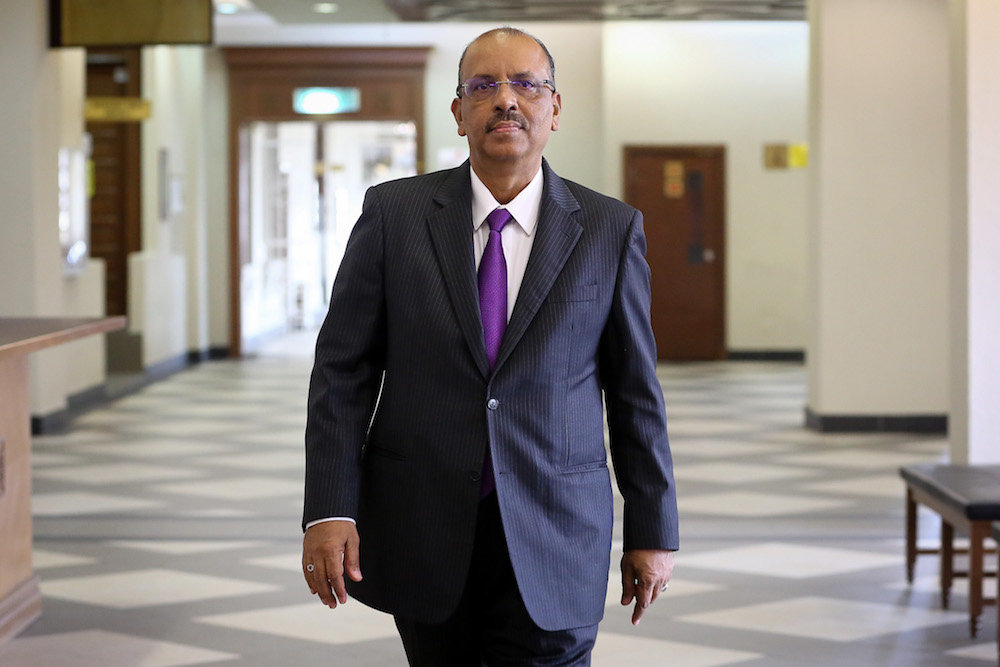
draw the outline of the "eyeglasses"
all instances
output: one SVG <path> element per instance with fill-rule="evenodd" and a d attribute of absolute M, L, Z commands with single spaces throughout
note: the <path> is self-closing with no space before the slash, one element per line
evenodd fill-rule
<path fill-rule="evenodd" d="M 523 99 L 530 100 L 536 99 L 542 95 L 543 91 L 547 86 L 553 93 L 557 92 L 553 81 L 547 80 L 538 80 L 530 79 L 495 81 L 485 77 L 474 77 L 459 85 L 456 90 L 457 97 L 466 96 L 475 101 L 482 101 L 492 98 L 502 84 L 508 84 L 517 96 Z"/>

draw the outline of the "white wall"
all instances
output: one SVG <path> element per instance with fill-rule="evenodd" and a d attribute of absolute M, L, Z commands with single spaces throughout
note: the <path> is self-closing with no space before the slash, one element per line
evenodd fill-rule
<path fill-rule="evenodd" d="M 11 316 L 27 316 L 36 313 L 32 281 L 35 271 L 34 241 L 36 220 L 32 192 L 34 188 L 35 148 L 39 140 L 34 124 L 35 90 L 39 79 L 52 84 L 57 74 L 49 64 L 42 49 L 43 1 L 35 0 L 5 8 L 0 26 L 0 84 L 6 90 L 19 92 L 6 96 L 0 110 L 0 173 L 0 201 L 4 201 L 0 218 L 0 273 L 3 287 L 0 291 L 0 314 Z M 54 161 L 50 170 L 55 175 Z"/>
<path fill-rule="evenodd" d="M 1000 349 L 1000 261 L 1000 190 L 997 186 L 1000 169 L 1000 75 L 996 64 L 1000 61 L 1000 44 L 995 37 L 1000 31 L 1000 4 L 961 0 L 950 0 L 952 52 L 951 214 L 952 218 L 951 350 L 952 371 L 949 427 L 952 461 L 960 463 L 1000 463 Z"/>
<path fill-rule="evenodd" d="M 128 302 L 130 332 L 142 335 L 142 365 L 147 368 L 166 362 L 172 362 L 189 352 L 186 343 L 188 302 L 186 298 L 188 275 L 185 255 L 152 250 L 133 253 L 128 256 L 129 287 Z"/>
<path fill-rule="evenodd" d="M 144 47 L 142 55 L 142 78 L 143 96 L 152 102 L 152 116 L 142 124 L 142 251 L 129 257 L 131 332 L 143 334 L 143 361 L 146 366 L 173 360 L 190 352 L 207 349 L 209 337 L 208 294 L 208 235 L 206 219 L 210 197 L 226 197 L 224 192 L 210 194 L 206 189 L 207 148 L 204 141 L 206 68 L 204 47 Z M 166 153 L 166 171 L 160 166 L 161 151 Z"/>
<path fill-rule="evenodd" d="M 47 1 L 28 0 L 4 5 L 0 25 L 0 87 L 7 92 L 0 107 L 0 196 L 3 206 L 0 215 L 0 316 L 101 316 L 104 308 L 104 264 L 92 261 L 83 274 L 72 278 L 63 275 L 57 223 L 58 219 L 57 158 L 60 147 L 80 148 L 83 138 L 84 55 L 81 49 L 48 49 Z M 31 365 L 31 410 L 36 415 L 64 409 L 67 396 L 104 382 L 103 341 L 99 336 L 33 354 Z"/>
<path fill-rule="evenodd" d="M 814 310 L 812 341 L 808 349 L 809 407 L 818 414 L 843 415 L 946 414 L 948 406 L 948 19 L 946 3 L 936 0 L 820 0 L 809 5 L 813 40 L 811 111 L 812 183 L 810 297 Z"/>
<path fill-rule="evenodd" d="M 230 305 L 228 192 L 229 184 L 228 85 L 222 53 L 215 49 L 205 49 L 205 76 L 204 107 L 205 207 L 207 270 L 208 325 L 209 347 L 226 348 L 229 343 L 229 309 Z"/>
<path fill-rule="evenodd" d="M 623 146 L 633 145 L 721 144 L 726 147 L 727 343 L 731 350 L 803 349 L 806 338 L 805 299 L 805 222 L 807 214 L 807 176 L 804 170 L 764 170 L 763 144 L 805 142 L 807 131 L 808 26 L 797 22 L 614 22 L 605 26 L 603 70 L 605 192 L 619 198 L 623 191 Z"/>
<path fill-rule="evenodd" d="M 184 249 L 187 272 L 187 350 L 192 351 L 206 351 L 209 346 L 208 284 L 207 169 L 208 162 L 204 116 L 207 80 L 204 47 L 183 47 L 175 52 L 181 60 L 179 76 L 184 92 L 179 101 L 186 124 L 183 134 L 187 164 L 184 175 L 185 218 L 184 223 L 186 229 Z M 170 93 L 176 98 L 176 91 Z"/>

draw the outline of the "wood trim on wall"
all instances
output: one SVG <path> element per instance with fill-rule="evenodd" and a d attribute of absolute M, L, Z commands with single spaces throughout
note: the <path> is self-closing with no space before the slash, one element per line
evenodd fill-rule
<path fill-rule="evenodd" d="M 240 130 L 245 123 L 256 121 L 276 122 L 300 120 L 407 120 L 415 123 L 417 132 L 417 172 L 424 172 L 424 74 L 430 49 L 421 47 L 389 48 L 370 47 L 358 48 L 274 48 L 247 47 L 223 49 L 229 80 L 229 185 L 230 339 L 230 355 L 236 357 L 242 356 L 240 277 L 244 256 L 242 249 L 240 190 Z M 302 116 L 292 110 L 292 90 L 309 86 L 356 87 L 361 90 L 361 108 L 359 112 L 332 116 Z"/>
<path fill-rule="evenodd" d="M 125 194 L 126 213 L 128 221 L 126 229 L 126 254 L 137 253 L 142 250 L 142 180 L 141 123 L 131 123 L 126 130 L 127 142 L 129 147 L 126 159 L 128 185 Z M 120 50 L 127 63 L 130 78 L 128 88 L 129 94 L 135 97 L 142 97 L 142 54 L 140 48 Z"/>
<path fill-rule="evenodd" d="M 129 292 L 128 255 L 142 251 L 142 154 L 141 123 L 137 122 L 122 123 L 124 135 L 124 151 L 122 161 L 122 188 L 121 192 L 123 223 L 124 223 L 123 240 L 125 257 L 124 269 L 120 277 L 124 285 L 125 301 L 124 313 L 104 313 L 113 315 L 128 314 Z M 142 53 L 140 47 L 124 48 L 87 48 L 87 57 L 102 59 L 107 63 L 121 64 L 129 75 L 127 79 L 122 85 L 124 97 L 138 98 L 142 97 Z"/>

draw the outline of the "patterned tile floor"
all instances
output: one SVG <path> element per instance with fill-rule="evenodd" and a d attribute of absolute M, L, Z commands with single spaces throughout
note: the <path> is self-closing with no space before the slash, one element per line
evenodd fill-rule
<path fill-rule="evenodd" d="M 355 603 L 330 612 L 309 595 L 299 573 L 302 437 L 309 358 L 294 354 L 310 347 L 300 340 L 256 359 L 205 363 L 80 418 L 66 435 L 38 437 L 34 444 L 35 567 L 43 582 L 44 616 L 0 651 L 3 667 L 171 667 L 183 665 L 299 665 L 378 666 L 406 664 L 390 618 Z M 745 362 L 662 366 L 660 372 L 669 413 L 682 517 L 682 545 L 672 586 L 635 629 L 619 604 L 615 572 L 593 663 L 604 667 L 668 665 L 672 667 L 845 665 L 954 666 L 996 663 L 995 608 L 986 608 L 981 639 L 969 640 L 961 580 L 949 612 L 937 606 L 934 556 L 920 559 L 916 584 L 908 588 L 903 577 L 901 464 L 944 460 L 945 441 L 904 435 L 821 435 L 801 429 L 805 390 L 802 366 Z M 921 517 L 922 532 L 933 540 L 937 520 L 930 514 Z"/>

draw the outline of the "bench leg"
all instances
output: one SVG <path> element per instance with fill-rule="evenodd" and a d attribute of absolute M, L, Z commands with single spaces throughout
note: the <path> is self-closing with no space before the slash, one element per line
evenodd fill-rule
<path fill-rule="evenodd" d="M 979 622 L 983 607 L 982 583 L 983 575 L 984 541 L 989 533 L 989 522 L 977 521 L 972 521 L 970 532 L 969 567 L 969 603 L 970 625 L 970 638 L 976 638 L 979 628 Z"/>
<path fill-rule="evenodd" d="M 953 570 L 953 549 L 954 531 L 952 525 L 942 519 L 941 528 L 940 565 L 940 577 L 941 603 L 943 609 L 948 609 L 950 602 L 950 592 L 954 577 Z"/>
<path fill-rule="evenodd" d="M 906 493 L 905 553 L 906 563 L 906 575 L 908 584 L 912 584 L 914 579 L 915 565 L 917 557 L 917 539 L 918 526 L 917 522 L 918 506 L 913 495 L 912 490 L 908 487 Z"/>

